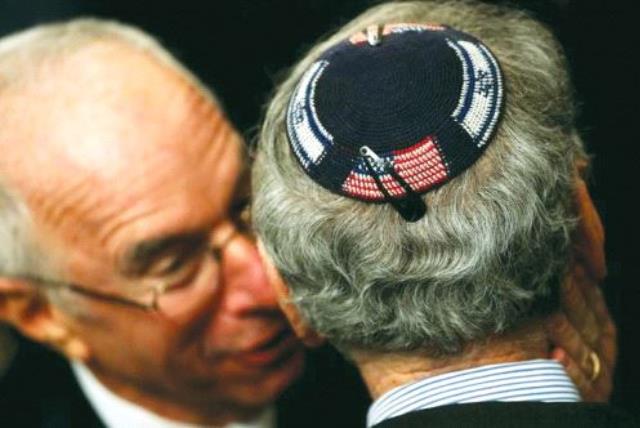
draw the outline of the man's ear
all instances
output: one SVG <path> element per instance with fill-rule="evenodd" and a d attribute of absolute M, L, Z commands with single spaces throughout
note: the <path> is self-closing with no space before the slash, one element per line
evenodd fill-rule
<path fill-rule="evenodd" d="M 581 262 L 591 277 L 598 282 L 602 280 L 606 275 L 606 265 L 604 249 L 604 229 L 601 220 L 590 195 L 586 184 L 583 179 L 577 176 L 576 181 L 575 202 L 579 220 L 573 241 L 574 245 L 574 254 L 578 262 Z"/>
<path fill-rule="evenodd" d="M 307 322 L 302 316 L 298 309 L 291 301 L 290 294 L 290 290 L 273 264 L 260 241 L 258 241 L 258 248 L 269 282 L 275 293 L 280 307 L 287 318 L 297 337 L 308 347 L 317 347 L 325 343 L 325 339 L 309 326 Z"/>
<path fill-rule="evenodd" d="M 23 280 L 0 277 L 0 320 L 12 325 L 25 336 L 35 341 L 49 346 L 71 359 L 86 361 L 89 357 L 89 350 L 85 342 L 70 331 L 60 314 L 38 290 L 35 285 Z"/>

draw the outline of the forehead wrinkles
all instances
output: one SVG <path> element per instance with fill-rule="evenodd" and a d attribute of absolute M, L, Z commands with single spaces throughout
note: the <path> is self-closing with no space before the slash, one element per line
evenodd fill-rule
<path fill-rule="evenodd" d="M 108 241 L 118 241 L 119 232 L 138 220 L 148 220 L 157 214 L 165 216 L 167 208 L 172 207 L 174 217 L 183 219 L 181 227 L 201 226 L 205 218 L 210 216 L 210 210 L 206 210 L 218 196 L 214 190 L 231 187 L 229 180 L 234 178 L 223 171 L 236 162 L 238 147 L 237 134 L 218 110 L 199 96 L 193 98 L 194 102 L 187 115 L 174 126 L 168 126 L 163 139 L 152 140 L 158 144 L 144 144 L 126 152 L 127 157 L 109 169 L 100 171 L 85 170 L 84 178 L 63 189 L 61 198 L 47 196 L 52 213 L 58 214 L 49 219 L 61 225 L 65 223 L 74 229 L 83 224 L 93 235 L 93 239 L 104 246 L 110 246 Z M 140 135 L 138 140 L 148 136 Z"/>
<path fill-rule="evenodd" d="M 81 227 L 100 233 L 100 239 L 105 240 L 127 220 L 117 217 L 123 208 L 143 201 L 147 190 L 160 187 L 169 181 L 183 185 L 182 197 L 203 182 L 201 169 L 215 169 L 215 162 L 226 145 L 237 136 L 218 108 L 182 77 L 153 63 L 140 55 L 123 59 L 127 66 L 108 74 L 111 83 L 93 85 L 100 78 L 101 69 L 90 71 L 91 76 L 73 80 L 85 82 L 88 87 L 75 97 L 64 93 L 64 85 L 51 85 L 51 97 L 43 114 L 31 116 L 38 118 L 37 132 L 28 132 L 21 136 L 36 155 L 28 161 L 31 170 L 19 179 L 29 183 L 32 191 L 27 193 L 48 224 L 56 227 L 69 225 L 80 232 Z M 28 96 L 22 96 L 24 103 L 34 100 Z M 97 231 L 98 224 L 106 227 Z"/>
<path fill-rule="evenodd" d="M 174 168 L 168 166 L 163 160 L 147 164 L 147 177 L 154 176 L 153 182 L 147 179 L 144 188 L 127 190 L 128 201 L 123 199 L 124 192 L 114 195 L 113 200 L 118 199 L 123 201 L 112 205 L 109 217 L 102 218 L 100 232 L 97 237 L 106 247 L 110 241 L 122 242 L 121 235 L 131 236 L 131 224 L 141 219 L 138 229 L 147 229 L 168 234 L 208 227 L 223 215 L 236 180 L 241 142 L 227 122 L 219 126 L 219 131 L 210 142 L 211 150 L 204 151 L 200 157 L 192 157 L 190 162 L 182 162 Z M 158 230 L 154 221 L 155 216 L 162 222 L 163 230 Z M 117 207 L 128 206 L 127 211 L 119 211 Z M 144 230 L 140 230 L 139 236 L 148 235 Z M 166 160 L 175 164 L 175 158 Z"/>

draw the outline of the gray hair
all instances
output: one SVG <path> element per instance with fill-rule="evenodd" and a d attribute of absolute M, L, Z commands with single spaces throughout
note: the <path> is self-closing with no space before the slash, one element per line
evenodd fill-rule
<path fill-rule="evenodd" d="M 568 264 L 571 233 L 575 225 L 575 209 L 572 202 L 575 160 L 585 155 L 574 124 L 575 108 L 565 59 L 559 44 L 545 27 L 522 12 L 469 0 L 393 2 L 373 7 L 312 48 L 277 89 L 267 109 L 253 168 L 254 222 L 267 251 L 291 289 L 293 302 L 312 326 L 342 350 L 401 351 L 421 348 L 432 355 L 458 354 L 466 343 L 504 332 L 526 318 L 557 304 L 556 292 Z M 397 22 L 445 24 L 475 36 L 490 48 L 498 59 L 504 74 L 506 99 L 501 122 L 485 153 L 470 169 L 440 188 L 424 195 L 429 213 L 417 223 L 407 223 L 388 205 L 367 204 L 333 194 L 313 182 L 302 170 L 289 147 L 285 122 L 287 106 L 298 80 L 319 55 L 329 47 L 372 24 Z"/>
<path fill-rule="evenodd" d="M 2 95 L 10 90 L 18 91 L 23 87 L 46 77 L 50 62 L 64 58 L 82 49 L 101 42 L 121 44 L 129 48 L 149 55 L 162 65 L 175 72 L 213 103 L 219 105 L 214 95 L 188 70 L 181 64 L 151 36 L 134 27 L 113 21 L 91 18 L 80 18 L 64 22 L 41 25 L 4 37 L 0 39 L 0 108 L 12 108 L 2 104 Z M 44 268 L 43 252 L 37 251 L 31 220 L 28 208 L 19 195 L 12 191 L 8 183 L 2 181 L 2 172 L 0 169 L 0 276 L 38 276 Z M 0 156 L 0 167 L 4 160 Z"/>
<path fill-rule="evenodd" d="M 36 253 L 30 234 L 31 228 L 29 212 L 26 206 L 19 197 L 10 193 L 6 186 L 0 182 L 0 276 L 18 276 L 32 273 L 37 270 L 37 257 L 34 257 Z"/>

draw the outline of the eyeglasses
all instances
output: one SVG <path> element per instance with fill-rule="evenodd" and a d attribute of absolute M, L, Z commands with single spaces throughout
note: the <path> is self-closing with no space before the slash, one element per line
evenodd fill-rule
<path fill-rule="evenodd" d="M 174 289 L 174 283 L 169 281 L 147 288 L 148 293 L 142 298 L 126 297 L 96 290 L 80 284 L 41 278 L 35 276 L 23 275 L 15 278 L 31 282 L 54 289 L 65 290 L 93 299 L 108 303 L 139 309 L 149 312 L 159 312 L 159 301 L 162 296 Z M 215 263 L 220 267 L 224 250 L 236 237 L 243 236 L 255 241 L 251 226 L 250 197 L 249 162 L 245 163 L 244 167 L 236 184 L 234 200 L 229 208 L 230 220 L 234 226 L 230 233 L 219 244 L 206 246 L 202 249 L 212 257 Z M 203 255 L 199 250 L 198 255 Z"/>
<path fill-rule="evenodd" d="M 151 288 L 150 293 L 148 298 L 135 299 L 99 291 L 90 288 L 79 284 L 41 278 L 30 276 L 20 276 L 19 279 L 37 283 L 45 287 L 60 289 L 65 290 L 90 298 L 104 302 L 143 310 L 149 312 L 155 312 L 159 311 L 159 298 L 172 289 L 169 283 L 159 284 Z M 221 262 L 224 250 L 236 237 L 240 236 L 240 230 L 234 229 L 221 243 L 214 246 L 208 245 L 205 250 L 214 260 L 219 266 Z"/>

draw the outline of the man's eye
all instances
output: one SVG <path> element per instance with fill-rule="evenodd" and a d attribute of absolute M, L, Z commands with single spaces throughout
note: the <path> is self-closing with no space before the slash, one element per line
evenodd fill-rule
<path fill-rule="evenodd" d="M 205 249 L 204 245 L 201 246 L 193 247 L 173 252 L 162 257 L 156 261 L 149 272 L 150 276 L 163 277 L 168 277 L 179 276 L 187 271 L 189 271 L 197 264 L 200 259 L 202 254 Z"/>

